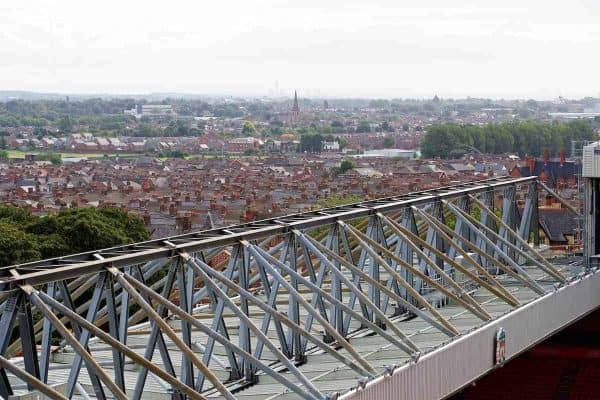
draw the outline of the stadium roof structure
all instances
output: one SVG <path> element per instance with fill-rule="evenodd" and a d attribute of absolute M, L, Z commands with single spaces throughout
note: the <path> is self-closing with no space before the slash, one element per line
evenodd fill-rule
<path fill-rule="evenodd" d="M 4 301 L 0 321 L 0 397 L 25 396 L 36 390 L 52 398 L 213 399 L 442 398 L 496 366 L 494 337 L 500 327 L 509 327 L 506 355 L 509 359 L 558 328 L 571 322 L 599 304 L 596 270 L 586 270 L 579 259 L 546 259 L 535 242 L 539 239 L 537 199 L 540 186 L 535 177 L 505 178 L 480 181 L 200 232 L 14 266 L 0 268 L 0 300 Z"/>

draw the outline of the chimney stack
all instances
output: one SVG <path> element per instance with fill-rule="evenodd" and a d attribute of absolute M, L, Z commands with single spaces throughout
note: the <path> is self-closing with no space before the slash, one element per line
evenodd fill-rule
<path fill-rule="evenodd" d="M 545 148 L 544 151 L 543 155 L 544 159 L 544 164 L 547 164 L 550 158 L 550 153 L 548 148 Z"/>
<path fill-rule="evenodd" d="M 530 174 L 534 174 L 535 167 L 536 161 L 535 157 L 531 156 L 528 156 L 527 160 L 527 164 L 529 168 L 530 172 Z"/>
<path fill-rule="evenodd" d="M 563 166 L 565 162 L 566 158 L 566 152 L 564 148 L 562 148 L 560 152 L 560 165 Z"/>

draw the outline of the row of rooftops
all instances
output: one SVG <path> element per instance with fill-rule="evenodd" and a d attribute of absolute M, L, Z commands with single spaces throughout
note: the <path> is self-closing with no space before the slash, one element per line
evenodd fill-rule
<path fill-rule="evenodd" d="M 249 158 L 244 159 L 200 158 L 187 160 L 171 159 L 164 161 L 150 157 L 126 160 L 103 159 L 56 166 L 46 162 L 13 162 L 0 165 L 0 198 L 4 201 L 26 206 L 36 214 L 54 213 L 65 207 L 82 206 L 111 206 L 124 207 L 146 219 L 149 226 L 157 232 L 170 234 L 177 233 L 177 217 L 189 218 L 188 229 L 195 229 L 204 226 L 209 211 L 215 224 L 225 225 L 308 210 L 331 195 L 373 198 L 395 195 L 399 193 L 435 187 L 453 182 L 462 182 L 490 177 L 490 172 L 478 173 L 472 165 L 437 161 L 394 160 L 388 159 L 362 159 L 357 162 L 357 168 L 340 175 L 335 175 L 335 168 L 340 166 L 341 156 L 319 156 L 274 157 L 269 159 Z"/>
<path fill-rule="evenodd" d="M 165 161 L 150 157 L 140 157 L 136 159 L 102 159 L 57 166 L 44 162 L 13 162 L 0 165 L 0 200 L 28 207 L 36 214 L 54 213 L 66 207 L 83 206 L 110 206 L 123 207 L 143 217 L 157 237 L 194 229 L 204 229 L 208 216 L 217 225 L 226 225 L 310 210 L 331 195 L 370 198 L 384 197 L 456 183 L 506 175 L 517 167 L 511 161 L 498 157 L 476 160 L 457 160 L 450 162 L 438 160 L 404 160 L 384 158 L 364 158 L 355 160 L 357 167 L 341 175 L 335 173 L 342 159 L 339 155 L 328 154 L 319 156 L 306 155 L 235 159 L 221 158 L 169 159 Z M 570 198 L 576 195 L 576 190 L 571 189 Z"/>

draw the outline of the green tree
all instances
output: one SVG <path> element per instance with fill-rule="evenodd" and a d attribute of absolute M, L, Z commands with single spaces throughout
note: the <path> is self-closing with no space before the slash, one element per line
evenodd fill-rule
<path fill-rule="evenodd" d="M 361 120 L 358 124 L 356 131 L 358 133 L 367 133 L 371 132 L 371 127 L 369 121 L 365 120 Z"/>
<path fill-rule="evenodd" d="M 332 120 L 331 127 L 333 132 L 343 132 L 344 130 L 344 126 L 342 122 L 338 120 L 334 120 L 333 122 Z"/>
<path fill-rule="evenodd" d="M 558 154 L 563 148 L 569 148 L 572 140 L 594 140 L 597 136 L 594 127 L 590 121 L 579 121 L 546 123 L 533 121 L 519 121 L 481 126 L 449 124 L 436 125 L 429 127 L 421 142 L 421 150 L 424 157 L 446 157 L 462 154 L 475 148 L 481 152 L 498 154 L 510 152 L 515 152 L 523 155 L 527 154 L 537 156 L 541 155 L 543 149 L 548 148 L 551 154 Z"/>
<path fill-rule="evenodd" d="M 424 157 L 428 158 L 446 156 L 458 147 L 458 137 L 453 133 L 451 133 L 448 126 L 440 125 L 430 127 L 421 142 L 421 151 Z"/>
<path fill-rule="evenodd" d="M 64 211 L 54 216 L 33 217 L 26 209 L 3 204 L 0 208 L 0 266 L 4 266 L 32 261 L 42 258 L 52 257 L 104 248 L 128 243 L 144 241 L 149 239 L 149 234 L 142 220 L 120 209 L 108 208 L 97 209 L 91 208 L 83 208 Z"/>
<path fill-rule="evenodd" d="M 143 222 L 139 217 L 129 214 L 124 210 L 113 208 L 78 208 L 64 211 L 54 216 L 36 217 L 24 227 L 25 233 L 33 236 L 38 244 L 37 249 L 41 257 L 50 257 L 99 249 L 124 244 L 149 240 L 149 234 Z"/>
<path fill-rule="evenodd" d="M 322 151 L 324 138 L 321 134 L 305 134 L 301 136 L 299 150 L 302 152 L 315 153 L 319 153 Z"/>
<path fill-rule="evenodd" d="M 162 152 L 158 154 L 159 157 L 164 158 L 178 158 L 183 159 L 187 157 L 189 155 L 185 152 L 180 150 L 167 150 L 169 151 Z"/>
<path fill-rule="evenodd" d="M 342 174 L 346 172 L 355 168 L 355 165 L 353 161 L 346 159 L 347 160 L 343 160 L 340 165 L 340 173 Z"/>
<path fill-rule="evenodd" d="M 195 127 L 193 131 L 188 122 L 182 119 L 172 119 L 169 123 L 165 129 L 164 132 L 165 135 L 171 137 L 177 137 L 190 136 L 197 135 L 198 131 Z"/>
<path fill-rule="evenodd" d="M 34 218 L 28 210 L 24 208 L 18 207 L 9 204 L 0 205 L 0 222 L 15 223 L 13 224 L 22 225 L 29 222 Z"/>
<path fill-rule="evenodd" d="M 64 238 L 59 234 L 51 234 L 47 235 L 36 235 L 35 238 L 38 250 L 40 254 L 40 258 L 44 259 L 48 258 L 57 257 L 64 255 L 69 254 L 74 252 Z"/>
<path fill-rule="evenodd" d="M 333 132 L 333 130 L 331 126 L 327 124 L 326 124 L 320 127 L 320 133 L 324 135 L 331 135 Z"/>
<path fill-rule="evenodd" d="M 143 223 L 139 223 L 125 212 L 117 209 L 97 209 L 86 208 L 67 211 L 62 213 L 57 216 L 58 232 L 70 245 L 73 251 L 86 251 L 100 248 L 104 248 L 126 243 L 145 240 L 148 238 Z"/>
<path fill-rule="evenodd" d="M 395 144 L 395 142 L 394 138 L 390 136 L 386 136 L 384 139 L 383 145 L 385 149 L 393 148 Z"/>
<path fill-rule="evenodd" d="M 241 130 L 242 135 L 250 136 L 254 136 L 256 133 L 256 129 L 252 122 L 248 121 L 245 121 L 242 127 L 242 132 Z"/>
<path fill-rule="evenodd" d="M 41 161 L 49 161 L 54 165 L 61 165 L 62 163 L 62 158 L 61 154 L 56 153 L 52 152 L 48 152 L 48 153 L 37 154 L 37 159 Z"/>
<path fill-rule="evenodd" d="M 22 231 L 18 226 L 13 223 L 4 221 L 0 223 L 0 266 L 5 266 L 13 264 L 29 262 L 40 258 L 41 254 L 39 250 L 35 236 Z"/>
<path fill-rule="evenodd" d="M 73 123 L 69 115 L 62 116 L 59 122 L 58 127 L 61 132 L 68 133 L 72 132 L 73 128 Z"/>
<path fill-rule="evenodd" d="M 394 130 L 393 126 L 387 121 L 384 121 L 381 125 L 381 130 L 384 132 L 393 132 Z"/>

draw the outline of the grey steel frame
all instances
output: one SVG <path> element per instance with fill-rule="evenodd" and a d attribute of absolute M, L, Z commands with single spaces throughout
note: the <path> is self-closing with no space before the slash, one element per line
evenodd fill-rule
<path fill-rule="evenodd" d="M 564 275 L 528 243 L 530 236 L 537 238 L 537 179 L 531 178 L 497 178 L 299 214 L 20 265 L 0 268 L 0 298 L 3 302 L 0 327 L 0 396 L 5 399 L 21 387 L 14 382 L 19 379 L 30 391 L 39 390 L 51 398 L 72 398 L 76 393 L 80 374 L 84 366 L 96 398 L 141 399 L 149 373 L 165 382 L 174 399 L 202 399 L 215 391 L 227 399 L 234 399 L 236 389 L 257 383 L 264 374 L 305 399 L 323 399 L 336 395 L 322 392 L 300 370 L 309 352 L 318 350 L 351 369 L 358 378 L 382 373 L 353 348 L 348 338 L 357 331 L 368 331 L 378 335 L 417 361 L 422 351 L 402 330 L 401 316 L 415 315 L 452 339 L 461 333 L 435 309 L 450 300 L 485 322 L 493 318 L 470 294 L 474 287 L 482 288 L 514 308 L 521 303 L 502 285 L 501 275 L 510 276 L 541 295 L 547 291 L 523 269 L 523 262 L 538 268 L 559 284 L 566 282 Z M 57 334 L 75 353 L 64 393 L 58 393 L 49 383 L 52 337 Z M 128 345 L 129 327 L 143 321 L 149 324 L 148 344 L 142 356 Z M 89 346 L 92 337 L 107 344 L 111 349 L 114 378 L 94 358 Z M 129 360 L 140 366 L 136 382 L 126 382 L 125 367 Z M 211 361 L 228 366 L 229 378 L 223 381 L 210 370 Z M 195 308 L 202 303 L 209 307 L 213 319 L 206 323 L 199 322 Z M 225 318 L 228 311 L 240 320 L 236 343 Z M 515 194 L 524 186 L 528 189 L 520 220 Z M 21 348 L 24 356 L 22 369 L 4 357 Z M 503 190 L 502 217 L 494 215 L 494 194 Z M 180 371 L 176 370 L 167 338 L 182 356 Z M 193 331 L 206 335 L 206 343 L 199 345 L 192 341 Z M 261 310 L 260 325 L 252 319 L 251 308 Z M 226 360 L 220 360 L 214 351 L 217 344 L 224 349 Z M 174 317 L 181 324 L 178 333 L 166 319 Z M 161 357 L 162 367 L 152 362 L 155 349 Z M 456 222 L 453 230 L 444 221 L 452 215 Z M 469 213 L 474 206 L 481 211 L 479 220 Z M 279 372 L 288 371 L 294 379 Z M 456 262 L 459 255 L 465 263 Z"/>

